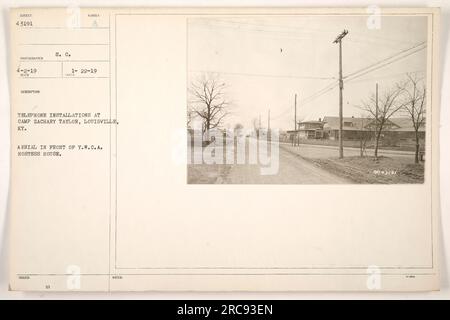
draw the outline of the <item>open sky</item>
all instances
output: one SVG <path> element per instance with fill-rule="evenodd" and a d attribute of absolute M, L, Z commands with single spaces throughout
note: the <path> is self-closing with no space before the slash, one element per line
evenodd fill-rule
<path fill-rule="evenodd" d="M 190 18 L 188 22 L 188 68 L 189 82 L 200 77 L 205 73 L 213 73 L 227 84 L 227 98 L 233 102 L 232 109 L 233 114 L 227 118 L 226 126 L 233 126 L 236 122 L 250 128 L 254 119 L 261 115 L 263 127 L 267 127 L 267 113 L 270 108 L 272 128 L 294 129 L 294 96 L 297 92 L 297 112 L 299 120 L 314 120 L 328 116 L 338 116 L 338 87 L 333 85 L 338 80 L 338 45 L 332 42 L 345 28 L 350 32 L 343 40 L 343 76 L 350 76 L 344 83 L 344 116 L 360 116 L 364 114 L 358 107 L 375 89 L 375 83 L 379 83 L 379 93 L 405 78 L 406 72 L 416 72 L 421 76 L 425 76 L 426 66 L 426 48 L 423 44 L 427 39 L 427 18 L 422 16 L 380 16 L 380 29 L 369 28 L 367 22 L 368 16 L 281 16 L 276 17 L 238 17 Z M 350 74 L 386 59 L 386 65 L 376 70 L 355 77 L 351 80 Z M 313 98 L 307 98 L 318 92 L 323 93 Z"/>

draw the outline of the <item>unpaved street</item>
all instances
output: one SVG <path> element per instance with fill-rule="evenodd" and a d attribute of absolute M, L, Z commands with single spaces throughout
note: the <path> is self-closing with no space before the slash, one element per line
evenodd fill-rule
<path fill-rule="evenodd" d="M 216 183 L 241 184 L 336 184 L 351 183 L 351 181 L 345 179 L 332 174 L 315 166 L 307 161 L 280 147 L 279 154 L 279 169 L 277 174 L 271 175 L 261 175 L 260 169 L 259 165 L 246 164 L 238 165 L 232 165 L 226 176 L 217 180 Z"/>

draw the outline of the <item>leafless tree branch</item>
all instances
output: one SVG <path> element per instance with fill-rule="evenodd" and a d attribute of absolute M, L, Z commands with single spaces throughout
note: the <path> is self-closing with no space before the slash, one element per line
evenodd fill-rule
<path fill-rule="evenodd" d="M 202 119 L 204 132 L 214 128 L 220 128 L 224 120 L 230 113 L 229 111 L 230 103 L 225 97 L 226 84 L 219 80 L 217 76 L 213 75 L 203 75 L 202 77 L 192 82 L 188 90 L 189 98 L 189 104 L 188 108 L 192 109 L 193 114 Z"/>

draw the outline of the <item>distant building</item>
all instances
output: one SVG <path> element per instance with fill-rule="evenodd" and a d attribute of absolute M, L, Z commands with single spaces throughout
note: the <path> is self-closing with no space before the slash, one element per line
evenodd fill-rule
<path fill-rule="evenodd" d="M 324 123 L 323 123 L 320 118 L 318 121 L 307 121 L 299 122 L 297 131 L 300 139 L 319 139 L 323 138 L 323 129 Z"/>
<path fill-rule="evenodd" d="M 398 145 L 410 145 L 415 144 L 415 132 L 411 118 L 392 118 L 391 121 L 398 127 L 392 130 L 388 130 L 384 138 L 385 142 L 388 143 Z M 424 146 L 425 136 L 425 121 L 422 126 L 420 126 L 418 131 L 419 135 L 419 140 L 421 145 Z"/>
<path fill-rule="evenodd" d="M 370 124 L 372 120 L 366 118 L 344 117 L 343 120 L 343 140 L 353 140 L 360 139 L 363 131 L 371 131 Z M 339 117 L 334 117 L 326 116 L 323 120 L 323 124 L 324 138 L 332 140 L 339 140 Z"/>
<path fill-rule="evenodd" d="M 327 116 L 321 119 L 314 121 L 302 121 L 298 123 L 297 130 L 287 131 L 291 140 L 295 137 L 303 140 L 308 139 L 339 140 L 339 117 Z M 408 145 L 415 144 L 415 132 L 411 118 L 401 117 L 403 118 L 391 118 L 385 123 L 381 138 L 383 145 Z M 372 140 L 375 136 L 375 124 L 373 119 L 357 117 L 343 117 L 343 140 L 350 141 L 355 140 L 359 140 L 363 137 Z M 419 136 L 422 145 L 425 136 L 425 125 L 419 128 Z"/>

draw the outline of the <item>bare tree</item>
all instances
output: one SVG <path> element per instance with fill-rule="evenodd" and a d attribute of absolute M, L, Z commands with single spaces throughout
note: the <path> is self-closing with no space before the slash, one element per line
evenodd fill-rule
<path fill-rule="evenodd" d="M 252 122 L 253 128 L 256 134 L 256 131 L 257 133 L 260 128 L 260 124 L 258 118 L 253 118 Z"/>
<path fill-rule="evenodd" d="M 188 106 L 187 109 L 187 128 L 190 129 L 192 121 L 194 117 L 194 113 L 192 109 Z"/>
<path fill-rule="evenodd" d="M 388 120 L 403 107 L 399 100 L 400 95 L 402 91 L 397 85 L 384 91 L 379 98 L 378 92 L 371 95 L 368 101 L 363 101 L 362 105 L 362 109 L 368 113 L 373 120 L 370 126 L 375 130 L 375 147 L 374 154 L 375 158 L 378 158 L 378 152 L 380 139 L 384 131 L 392 127 L 392 123 Z"/>
<path fill-rule="evenodd" d="M 366 148 L 367 142 L 370 138 L 370 130 L 369 132 L 366 128 L 366 126 L 368 122 L 366 118 L 364 118 L 361 114 L 361 119 L 359 127 L 360 133 L 359 131 L 360 145 L 360 157 L 364 157 L 364 156 L 366 153 Z"/>
<path fill-rule="evenodd" d="M 420 139 L 419 132 L 420 128 L 424 125 L 425 121 L 426 113 L 426 89 L 422 79 L 416 75 L 407 74 L 407 80 L 399 87 L 402 91 L 403 110 L 410 117 L 415 133 L 415 163 L 419 163 L 419 159 Z"/>
<path fill-rule="evenodd" d="M 204 75 L 196 81 L 192 82 L 188 91 L 190 96 L 189 99 L 190 108 L 195 116 L 201 118 L 203 123 L 203 133 L 207 133 L 212 129 L 220 127 L 223 123 L 223 121 L 227 115 L 229 115 L 230 102 L 225 99 L 225 92 L 226 85 L 215 76 L 211 75 Z"/>
<path fill-rule="evenodd" d="M 234 127 L 234 133 L 237 135 L 241 135 L 243 131 L 244 127 L 241 123 L 236 123 Z"/>
<path fill-rule="evenodd" d="M 256 118 L 253 118 L 252 122 L 254 135 L 258 138 L 259 138 L 259 134 L 261 129 L 261 126 L 260 119 Z"/>

